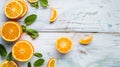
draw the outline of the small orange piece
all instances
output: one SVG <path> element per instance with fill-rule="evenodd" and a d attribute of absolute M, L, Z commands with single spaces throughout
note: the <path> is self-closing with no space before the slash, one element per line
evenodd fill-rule
<path fill-rule="evenodd" d="M 72 46 L 72 41 L 68 38 L 66 37 L 63 37 L 59 38 L 56 42 L 56 49 L 61 53 L 67 53 L 71 50 Z"/>
<path fill-rule="evenodd" d="M 2 64 L 0 66 L 1 67 L 18 67 L 16 63 L 13 61 L 6 61 L 2 62 Z"/>
<path fill-rule="evenodd" d="M 56 9 L 52 7 L 52 15 L 50 19 L 50 22 L 54 22 L 57 18 L 58 17 L 58 13 Z"/>
<path fill-rule="evenodd" d="M 26 15 L 27 11 L 28 13 L 28 8 L 27 3 L 23 0 L 18 0 L 18 3 L 19 1 L 21 5 L 22 3 L 23 11 L 23 12 L 20 17 L 21 18 Z"/>
<path fill-rule="evenodd" d="M 55 58 L 51 58 L 48 62 L 47 67 L 55 67 L 56 61 L 56 59 Z"/>
<path fill-rule="evenodd" d="M 29 41 L 24 40 L 16 42 L 12 48 L 12 54 L 14 58 L 18 61 L 19 61 L 23 62 L 28 61 L 32 58 L 34 51 L 34 49 L 32 45 Z"/>
<path fill-rule="evenodd" d="M 15 41 L 21 37 L 22 33 L 22 29 L 21 25 L 17 22 L 13 21 L 9 21 L 5 23 L 2 25 L 1 31 L 1 35 L 4 40 L 12 42 L 13 41 Z"/>
<path fill-rule="evenodd" d="M 92 39 L 93 41 L 93 36 L 91 35 L 88 35 L 84 36 L 84 37 L 80 39 L 80 43 L 86 45 L 90 43 L 91 43 Z"/>
<path fill-rule="evenodd" d="M 9 19 L 13 19 L 14 20 L 19 18 L 23 12 L 23 9 L 22 4 L 21 4 L 17 1 L 12 1 L 8 3 L 5 8 L 5 14 Z"/>

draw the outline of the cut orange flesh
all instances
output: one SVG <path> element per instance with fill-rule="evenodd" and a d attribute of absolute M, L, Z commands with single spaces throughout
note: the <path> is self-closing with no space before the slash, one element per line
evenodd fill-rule
<path fill-rule="evenodd" d="M 72 41 L 68 38 L 66 37 L 63 37 L 59 38 L 56 42 L 56 49 L 61 53 L 67 53 L 71 50 L 72 46 Z"/>
<path fill-rule="evenodd" d="M 93 41 L 93 36 L 91 35 L 87 35 L 89 36 L 84 36 L 84 37 L 80 39 L 80 43 L 86 45 L 90 43 L 91 43 L 92 39 Z"/>
<path fill-rule="evenodd" d="M 55 67 L 56 61 L 56 59 L 55 58 L 51 58 L 48 62 L 47 67 Z"/>
<path fill-rule="evenodd" d="M 18 61 L 19 61 L 23 62 L 28 61 L 32 58 L 34 51 L 34 49 L 32 45 L 29 41 L 24 40 L 16 42 L 12 48 L 12 54 L 14 58 Z"/>
<path fill-rule="evenodd" d="M 4 40 L 12 42 L 13 41 L 15 41 L 21 37 L 22 33 L 22 29 L 21 25 L 17 22 L 13 21 L 9 21 L 4 24 L 3 25 L 1 29 L 1 35 Z"/>
<path fill-rule="evenodd" d="M 2 62 L 2 64 L 0 66 L 1 67 L 18 67 L 16 63 L 13 61 L 6 61 Z"/>
<path fill-rule="evenodd" d="M 50 20 L 50 22 L 54 22 L 57 18 L 58 17 L 58 13 L 56 9 L 52 7 L 52 12 Z"/>
<path fill-rule="evenodd" d="M 5 8 L 5 14 L 9 19 L 13 19 L 14 20 L 19 18 L 23 12 L 23 8 L 21 4 L 17 1 L 12 1 L 8 3 Z"/>

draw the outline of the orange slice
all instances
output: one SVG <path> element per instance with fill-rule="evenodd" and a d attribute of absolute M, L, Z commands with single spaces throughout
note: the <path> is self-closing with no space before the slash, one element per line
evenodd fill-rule
<path fill-rule="evenodd" d="M 50 19 L 50 22 L 54 22 L 57 18 L 58 17 L 58 13 L 56 9 L 52 7 L 52 15 Z"/>
<path fill-rule="evenodd" d="M 28 8 L 27 3 L 23 0 L 18 0 L 18 3 L 19 1 L 21 5 L 22 3 L 23 11 L 23 12 L 20 17 L 21 18 L 26 15 L 27 11 L 28 13 Z"/>
<path fill-rule="evenodd" d="M 16 42 L 12 48 L 12 54 L 14 58 L 18 61 L 19 61 L 23 62 L 28 61 L 32 58 L 34 51 L 34 49 L 32 45 L 29 41 L 24 40 Z"/>
<path fill-rule="evenodd" d="M 56 42 L 56 49 L 61 53 L 67 53 L 71 50 L 72 46 L 72 41 L 68 38 L 66 37 L 63 37 L 59 38 Z"/>
<path fill-rule="evenodd" d="M 80 39 L 80 43 L 86 45 L 90 43 L 91 43 L 92 39 L 93 41 L 93 36 L 91 35 L 85 35 L 84 37 Z"/>
<path fill-rule="evenodd" d="M 21 4 L 17 1 L 12 1 L 8 3 L 5 8 L 5 14 L 9 19 L 13 19 L 14 20 L 19 18 L 23 12 L 23 9 L 22 4 Z"/>
<path fill-rule="evenodd" d="M 13 21 L 9 21 L 5 23 L 2 25 L 1 31 L 1 35 L 4 40 L 12 42 L 12 41 L 16 41 L 17 40 L 21 37 L 22 33 L 22 29 L 21 25 L 17 22 Z"/>
<path fill-rule="evenodd" d="M 55 67 L 56 61 L 56 59 L 55 58 L 51 58 L 48 62 L 47 67 Z"/>
<path fill-rule="evenodd" d="M 16 63 L 13 61 L 6 61 L 2 62 L 2 64 L 0 66 L 1 67 L 18 67 Z"/>

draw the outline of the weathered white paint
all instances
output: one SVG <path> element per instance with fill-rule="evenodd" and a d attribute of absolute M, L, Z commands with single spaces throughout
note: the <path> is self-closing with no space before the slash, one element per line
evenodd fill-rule
<path fill-rule="evenodd" d="M 85 34 L 90 34 L 88 33 L 39 33 L 40 35 L 37 39 L 33 40 L 27 35 L 24 33 L 21 39 L 22 40 L 26 40 L 30 41 L 33 45 L 35 49 L 35 52 L 40 52 L 42 53 L 45 60 L 45 64 L 41 67 L 46 67 L 47 63 L 47 60 L 48 62 L 49 58 L 54 57 L 58 60 L 57 61 L 56 67 L 119 67 L 120 65 L 120 56 L 119 58 L 120 54 L 119 52 L 120 50 L 120 34 L 98 34 L 100 33 L 93 34 L 94 38 L 91 44 L 87 45 L 88 46 L 84 46 L 80 44 L 79 43 L 79 39 Z M 73 42 L 73 46 L 71 52 L 68 53 L 64 55 L 59 53 L 56 49 L 55 47 L 55 43 L 57 38 L 62 37 L 60 36 L 65 36 L 71 38 L 72 42 Z M 9 45 L 0 38 L 0 41 L 7 49 L 9 53 L 11 51 L 11 47 L 13 44 L 10 45 L 10 42 Z M 25 63 L 17 63 L 21 66 L 19 67 L 27 67 L 27 64 Z M 31 62 L 34 62 L 36 59 L 36 57 L 33 57 L 31 60 Z M 3 60 L 0 60 L 0 64 L 1 62 Z"/>

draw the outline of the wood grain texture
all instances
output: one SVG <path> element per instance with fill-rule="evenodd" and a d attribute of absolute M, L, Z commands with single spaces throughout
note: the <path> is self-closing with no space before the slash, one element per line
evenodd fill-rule
<path fill-rule="evenodd" d="M 28 27 L 33 28 L 39 31 L 70 31 L 87 32 L 120 32 L 120 6 L 120 0 L 49 0 L 49 4 L 48 8 L 45 9 L 41 7 L 38 9 L 33 8 L 28 4 L 29 5 L 29 9 L 28 13 L 25 17 L 18 21 L 22 24 L 24 24 L 24 18 L 29 15 L 32 14 L 37 14 L 38 16 L 38 20 L 37 18 L 36 22 L 32 25 Z M 53 24 L 50 24 L 49 21 L 51 11 L 51 7 L 55 7 L 59 13 L 58 18 Z M 4 15 L 4 11 L 5 10 L 0 10 L 0 25 L 7 21 L 7 20 Z M 9 0 L 0 0 L 0 8 L 3 9 L 5 9 L 4 8 L 6 4 Z"/>
<path fill-rule="evenodd" d="M 120 54 L 120 34 L 98 34 L 100 33 L 93 34 L 94 38 L 91 44 L 87 45 L 88 46 L 84 46 L 80 44 L 79 45 L 79 40 L 83 35 L 88 34 L 92 34 L 90 33 L 39 33 L 40 35 L 37 39 L 33 40 L 27 35 L 24 33 L 21 39 L 22 40 L 26 40 L 30 41 L 33 45 L 35 49 L 35 52 L 41 52 L 43 55 L 44 60 L 45 58 L 45 64 L 41 67 L 46 67 L 47 63 L 47 60 L 48 62 L 49 58 L 54 57 L 58 60 L 57 61 L 56 67 L 119 67 L 120 65 L 120 59 L 119 61 L 120 57 L 119 58 Z M 59 53 L 56 49 L 55 47 L 55 43 L 57 38 L 62 37 L 60 36 L 65 36 L 71 38 L 72 42 L 73 42 L 73 46 L 71 52 L 68 53 L 64 55 Z M 7 43 L 3 40 L 2 39 L 1 37 L 0 40 L 0 41 L 7 49 L 9 53 L 11 50 L 11 48 L 14 43 Z M 27 64 L 25 63 L 18 63 L 20 67 L 27 67 Z M 37 58 L 35 57 L 33 57 L 30 61 L 33 63 Z M 2 60 L 4 60 L 5 59 L 0 58 L 1 59 L 0 62 L 0 64 Z"/>

